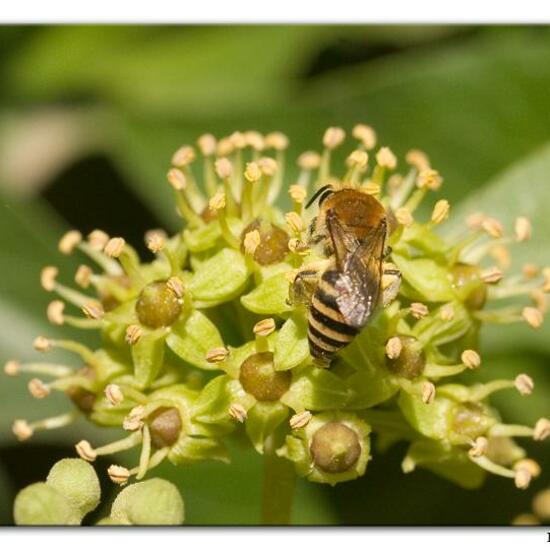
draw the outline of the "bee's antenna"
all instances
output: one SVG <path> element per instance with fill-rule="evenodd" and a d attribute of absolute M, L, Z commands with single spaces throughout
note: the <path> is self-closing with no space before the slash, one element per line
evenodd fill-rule
<path fill-rule="evenodd" d="M 320 197 L 319 202 L 320 204 L 328 195 L 333 193 L 333 191 L 330 184 L 327 184 L 316 191 L 315 193 L 306 205 L 306 209 L 310 207 L 315 201 L 316 199 Z"/>

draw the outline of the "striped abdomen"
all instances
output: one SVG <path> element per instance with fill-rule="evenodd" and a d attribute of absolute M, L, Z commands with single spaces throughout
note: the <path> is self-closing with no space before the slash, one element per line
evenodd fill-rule
<path fill-rule="evenodd" d="M 313 357 L 329 364 L 333 355 L 349 344 L 358 332 L 356 328 L 348 325 L 339 310 L 336 300 L 337 292 L 334 286 L 340 274 L 334 269 L 328 269 L 322 275 L 314 292 L 309 310 L 308 321 L 308 337 L 310 352 Z"/>

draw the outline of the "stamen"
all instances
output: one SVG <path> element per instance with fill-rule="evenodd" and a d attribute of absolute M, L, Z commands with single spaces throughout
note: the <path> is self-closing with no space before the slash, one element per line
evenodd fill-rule
<path fill-rule="evenodd" d="M 470 369 L 474 369 L 478 368 L 481 364 L 481 359 L 478 353 L 471 349 L 467 349 L 461 354 L 461 358 L 462 362 L 466 367 Z"/>
<path fill-rule="evenodd" d="M 439 200 L 435 205 L 432 213 L 431 220 L 434 224 L 439 224 L 445 220 L 448 216 L 450 208 L 449 202 L 446 200 Z"/>
<path fill-rule="evenodd" d="M 174 167 L 181 168 L 186 166 L 194 161 L 196 157 L 193 147 L 186 145 L 181 147 L 173 154 L 171 162 Z"/>
<path fill-rule="evenodd" d="M 17 361 L 11 360 L 6 363 L 4 367 L 4 373 L 9 376 L 16 376 L 21 373 L 28 373 L 46 375 L 55 378 L 61 378 L 74 374 L 74 369 L 68 366 L 50 363 L 30 363 L 22 364 Z"/>
<path fill-rule="evenodd" d="M 535 278 L 539 275 L 541 271 L 539 266 L 535 264 L 531 263 L 529 263 L 522 266 L 522 273 L 525 279 L 531 279 Z"/>
<path fill-rule="evenodd" d="M 81 308 L 83 312 L 87 318 L 95 320 L 99 320 L 103 319 L 105 312 L 101 303 L 93 300 L 84 304 Z"/>
<path fill-rule="evenodd" d="M 209 208 L 213 211 L 217 212 L 222 234 L 227 243 L 232 247 L 238 249 L 240 246 L 240 241 L 232 232 L 227 221 L 226 214 L 226 195 L 224 191 L 219 191 L 209 200 Z"/>
<path fill-rule="evenodd" d="M 511 264 L 511 258 L 510 253 L 508 249 L 505 245 L 498 245 L 492 246 L 489 250 L 489 255 L 494 258 L 498 265 L 502 270 L 508 269 Z"/>
<path fill-rule="evenodd" d="M 501 281 L 503 276 L 502 271 L 496 267 L 491 267 L 481 272 L 481 280 L 488 284 L 495 284 Z"/>
<path fill-rule="evenodd" d="M 439 317 L 444 321 L 449 321 L 453 320 L 455 316 L 455 312 L 454 308 L 452 304 L 446 304 L 440 308 Z"/>
<path fill-rule="evenodd" d="M 105 232 L 98 229 L 94 229 L 87 237 L 89 245 L 93 250 L 98 251 L 102 251 L 109 240 L 109 235 Z"/>
<path fill-rule="evenodd" d="M 106 255 L 112 258 L 118 258 L 122 253 L 126 244 L 125 240 L 120 237 L 116 237 L 110 239 L 104 247 L 104 251 Z"/>
<path fill-rule="evenodd" d="M 178 277 L 174 276 L 170 277 L 166 283 L 167 288 L 174 293 L 174 294 L 180 300 L 184 295 L 185 287 L 183 281 Z"/>
<path fill-rule="evenodd" d="M 256 131 L 246 131 L 244 135 L 247 146 L 251 147 L 256 153 L 263 151 L 266 147 L 266 143 L 267 139 L 264 139 L 264 136 L 260 133 Z M 270 147 L 272 145 L 267 145 Z"/>
<path fill-rule="evenodd" d="M 214 348 L 209 350 L 206 354 L 206 358 L 207 362 L 214 364 L 220 363 L 224 361 L 229 356 L 229 352 L 226 348 L 222 347 L 217 347 L 219 348 Z"/>
<path fill-rule="evenodd" d="M 524 320 L 533 328 L 538 329 L 542 324 L 544 320 L 543 314 L 539 309 L 532 307 L 524 307 L 521 314 Z"/>
<path fill-rule="evenodd" d="M 429 313 L 428 307 L 424 304 L 420 303 L 411 303 L 410 306 L 410 312 L 413 317 L 417 319 L 421 319 L 427 316 Z"/>
<path fill-rule="evenodd" d="M 64 317 L 63 314 L 65 306 L 64 302 L 59 300 L 55 300 L 50 302 L 47 308 L 47 317 L 50 322 L 55 325 L 63 325 L 64 321 Z"/>
<path fill-rule="evenodd" d="M 43 352 L 47 352 L 51 350 L 52 348 L 52 341 L 47 338 L 43 336 L 37 336 L 33 342 L 33 346 L 36 351 Z"/>
<path fill-rule="evenodd" d="M 401 207 L 395 212 L 395 216 L 398 223 L 406 227 L 412 225 L 414 221 L 413 217 L 409 209 L 405 207 Z"/>
<path fill-rule="evenodd" d="M 550 419 L 542 418 L 537 421 L 533 430 L 533 439 L 537 441 L 541 441 L 547 438 L 550 434 Z"/>
<path fill-rule="evenodd" d="M 367 150 L 371 150 L 376 146 L 377 138 L 376 133 L 372 127 L 362 124 L 358 124 L 353 128 L 352 132 L 352 136 L 356 139 L 362 142 L 362 144 Z"/>
<path fill-rule="evenodd" d="M 390 359 L 397 359 L 402 351 L 402 344 L 401 340 L 398 336 L 394 336 L 387 341 L 385 349 L 387 357 Z"/>
<path fill-rule="evenodd" d="M 342 128 L 336 127 L 329 127 L 325 132 L 323 139 L 323 144 L 326 149 L 331 150 L 335 149 L 342 144 L 345 138 L 345 132 Z"/>
<path fill-rule="evenodd" d="M 126 450 L 133 448 L 140 444 L 142 440 L 142 435 L 141 431 L 137 431 L 122 439 L 97 448 L 94 450 L 95 456 L 103 456 L 117 453 Z"/>
<path fill-rule="evenodd" d="M 394 170 L 397 165 L 397 161 L 396 157 L 389 147 L 381 147 L 376 154 L 376 161 L 379 166 L 386 169 L 390 170 Z"/>
<path fill-rule="evenodd" d="M 312 413 L 306 410 L 305 411 L 295 414 L 290 418 L 289 423 L 292 430 L 300 429 L 304 427 L 308 424 L 312 417 Z"/>
<path fill-rule="evenodd" d="M 146 414 L 145 408 L 140 404 L 132 409 L 126 417 L 123 422 L 123 428 L 128 431 L 133 431 L 140 430 L 143 426 L 143 419 L 145 418 Z"/>
<path fill-rule="evenodd" d="M 136 477 L 137 481 L 141 479 L 146 475 L 148 468 L 149 461 L 151 453 L 151 437 L 149 428 L 146 423 L 143 428 L 143 437 L 138 470 Z"/>
<path fill-rule="evenodd" d="M 473 458 L 484 456 L 486 454 L 488 447 L 488 441 L 487 437 L 479 436 L 472 445 L 471 449 L 469 451 L 469 456 Z"/>
<path fill-rule="evenodd" d="M 28 389 L 30 393 L 34 398 L 38 399 L 42 399 L 48 396 L 51 392 L 49 386 L 37 378 L 32 378 L 28 383 Z"/>
<path fill-rule="evenodd" d="M 82 440 L 75 445 L 76 452 L 81 458 L 89 462 L 93 462 L 97 458 L 97 454 L 94 450 L 89 442 L 85 440 Z"/>
<path fill-rule="evenodd" d="M 258 230 L 255 229 L 247 233 L 246 234 L 243 241 L 243 244 L 245 252 L 248 256 L 253 257 L 257 248 L 261 242 L 261 236 Z"/>
<path fill-rule="evenodd" d="M 434 384 L 430 382 L 424 382 L 422 386 L 421 394 L 421 398 L 424 404 L 430 404 L 434 401 L 436 393 L 436 389 Z"/>
<path fill-rule="evenodd" d="M 138 325 L 129 325 L 126 330 L 125 335 L 125 341 L 130 345 L 135 345 L 141 338 L 143 334 L 142 328 Z"/>
<path fill-rule="evenodd" d="M 197 143 L 201 152 L 202 156 L 208 157 L 213 156 L 216 152 L 216 138 L 211 134 L 208 133 L 203 135 L 198 138 Z"/>
<path fill-rule="evenodd" d="M 428 189 L 432 191 L 436 191 L 440 189 L 443 180 L 438 171 L 430 168 L 427 168 L 420 171 L 417 178 L 417 186 L 421 189 Z"/>
<path fill-rule="evenodd" d="M 502 237 L 504 233 L 503 227 L 500 221 L 495 218 L 485 217 L 481 223 L 481 227 L 487 234 L 493 238 L 497 239 Z"/>
<path fill-rule="evenodd" d="M 423 171 L 429 170 L 431 168 L 429 159 L 427 155 L 421 150 L 414 149 L 407 152 L 405 158 L 406 162 L 416 169 L 419 173 Z"/>
<path fill-rule="evenodd" d="M 276 327 L 274 319 L 269 318 L 260 321 L 255 324 L 253 328 L 253 331 L 256 336 L 261 336 L 265 337 L 271 334 L 275 331 Z"/>
<path fill-rule="evenodd" d="M 295 212 L 290 212 L 285 215 L 285 219 L 290 229 L 294 234 L 298 235 L 304 230 L 304 226 L 302 218 Z"/>
<path fill-rule="evenodd" d="M 107 399 L 112 405 L 117 405 L 121 403 L 124 399 L 124 395 L 121 389 L 117 384 L 111 383 L 106 386 L 104 392 Z"/>
<path fill-rule="evenodd" d="M 242 424 L 246 420 L 247 416 L 247 411 L 243 406 L 238 403 L 232 403 L 229 407 L 229 412 L 230 416 Z"/>
<path fill-rule="evenodd" d="M 183 172 L 176 168 L 171 168 L 167 174 L 167 179 L 169 183 L 175 191 L 177 206 L 180 213 L 190 225 L 195 227 L 203 225 L 203 220 L 197 214 L 192 207 L 186 194 L 186 190 L 188 187 L 187 179 Z"/>
<path fill-rule="evenodd" d="M 55 289 L 56 283 L 56 278 L 59 272 L 58 268 L 53 266 L 47 266 L 42 269 L 41 273 L 40 282 L 41 280 L 41 285 L 46 291 L 51 292 Z"/>
<path fill-rule="evenodd" d="M 4 373 L 8 376 L 12 376 L 12 377 L 16 376 L 20 373 L 21 369 L 21 365 L 18 361 L 14 360 L 9 360 L 11 361 L 6 362 L 4 366 Z"/>
<path fill-rule="evenodd" d="M 531 377 L 526 374 L 520 374 L 514 379 L 514 384 L 519 393 L 523 396 L 531 394 L 534 388 L 534 383 Z"/>
<path fill-rule="evenodd" d="M 265 143 L 266 147 L 274 149 L 278 151 L 282 151 L 288 149 L 289 141 L 287 136 L 281 132 L 271 132 L 265 136 Z"/>
<path fill-rule="evenodd" d="M 32 437 L 34 430 L 31 426 L 26 420 L 22 419 L 18 419 L 14 421 L 12 427 L 12 431 L 19 441 L 24 441 Z"/>
<path fill-rule="evenodd" d="M 166 245 L 166 233 L 161 230 L 151 230 L 146 233 L 145 238 L 145 243 L 147 247 L 152 253 L 156 254 L 164 249 Z"/>
<path fill-rule="evenodd" d="M 122 466 L 116 465 L 112 465 L 108 468 L 107 472 L 111 480 L 115 483 L 119 485 L 124 485 L 127 483 L 130 476 L 130 471 L 126 468 Z"/>
<path fill-rule="evenodd" d="M 475 463 L 482 468 L 489 472 L 493 474 L 512 479 L 515 479 L 516 475 L 514 471 L 504 467 L 491 461 L 487 456 L 482 456 L 476 457 L 470 456 L 470 460 Z"/>
<path fill-rule="evenodd" d="M 74 278 L 75 282 L 82 288 L 88 288 L 90 284 L 90 280 L 93 273 L 91 268 L 86 265 L 80 265 L 78 268 Z"/>
<path fill-rule="evenodd" d="M 77 246 L 82 240 L 82 235 L 79 231 L 75 230 L 71 230 L 64 235 L 59 242 L 58 247 L 59 251 L 64 254 L 67 255 L 71 254 Z"/>
<path fill-rule="evenodd" d="M 531 239 L 532 229 L 530 221 L 525 217 L 518 217 L 515 222 L 515 229 L 516 239 L 518 242 L 522 242 Z"/>

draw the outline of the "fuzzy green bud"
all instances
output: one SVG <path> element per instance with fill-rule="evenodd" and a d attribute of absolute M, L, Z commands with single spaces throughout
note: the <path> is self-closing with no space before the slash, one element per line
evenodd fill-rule
<path fill-rule="evenodd" d="M 153 329 L 170 326 L 177 320 L 182 311 L 182 307 L 181 300 L 165 281 L 157 281 L 151 283 L 144 287 L 137 300 L 135 308 L 137 316 L 141 324 Z"/>
<path fill-rule="evenodd" d="M 246 392 L 250 394 L 260 401 L 276 401 L 282 397 L 290 387 L 291 381 L 291 373 L 288 371 L 276 371 L 274 365 L 272 352 L 261 352 L 249 356 L 242 364 L 240 369 L 239 380 Z"/>
<path fill-rule="evenodd" d="M 47 485 L 55 489 L 62 494 L 75 506 L 80 510 L 82 516 L 93 510 L 98 506 L 100 499 L 100 487 L 97 475 L 93 467 L 87 462 L 81 459 L 68 459 L 61 460 L 54 465 L 50 471 L 46 481 Z"/>
<path fill-rule="evenodd" d="M 14 503 L 14 520 L 17 525 L 79 525 L 81 521 L 82 515 L 76 506 L 64 495 L 48 484 L 42 482 L 38 482 L 30 485 L 19 492 Z"/>
<path fill-rule="evenodd" d="M 137 525 L 181 525 L 184 520 L 184 503 L 176 487 L 171 483 L 163 479 L 156 478 L 133 484 L 123 490 L 114 501 L 111 511 L 111 520 L 118 523 Z"/>

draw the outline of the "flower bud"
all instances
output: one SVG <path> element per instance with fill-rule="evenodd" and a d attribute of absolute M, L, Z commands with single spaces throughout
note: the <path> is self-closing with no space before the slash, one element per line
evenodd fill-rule
<path fill-rule="evenodd" d="M 151 441 L 155 447 L 160 448 L 172 446 L 178 439 L 180 435 L 182 427 L 181 415 L 178 409 L 174 407 L 161 407 L 153 412 L 150 416 L 148 421 L 151 437 Z"/>
<path fill-rule="evenodd" d="M 98 476 L 92 466 L 87 462 L 81 459 L 75 458 L 69 458 L 61 460 L 54 465 L 50 471 L 47 478 L 46 483 L 65 496 L 80 512 L 83 516 L 96 508 L 100 501 L 100 488 Z"/>
<path fill-rule="evenodd" d="M 70 500 L 54 488 L 43 482 L 38 482 L 28 486 L 19 492 L 15 500 L 13 510 L 15 525 L 79 525 L 81 521 L 82 515 L 78 509 L 72 504 Z"/>
<path fill-rule="evenodd" d="M 136 525 L 181 525 L 184 520 L 184 503 L 176 487 L 168 481 L 162 479 L 155 478 L 132 484 L 121 492 L 112 504 L 111 517 L 115 522 Z"/>
<path fill-rule="evenodd" d="M 158 281 L 150 283 L 144 287 L 139 296 L 135 308 L 137 316 L 141 324 L 147 327 L 155 329 L 162 327 L 171 326 L 178 318 L 182 311 L 182 306 L 180 300 L 176 294 L 165 281 Z"/>
<path fill-rule="evenodd" d="M 259 401 L 277 401 L 289 389 L 291 381 L 291 375 L 290 371 L 276 371 L 273 362 L 273 352 L 263 352 L 251 355 L 243 362 L 240 369 L 239 380 L 246 392 L 252 395 Z"/>

